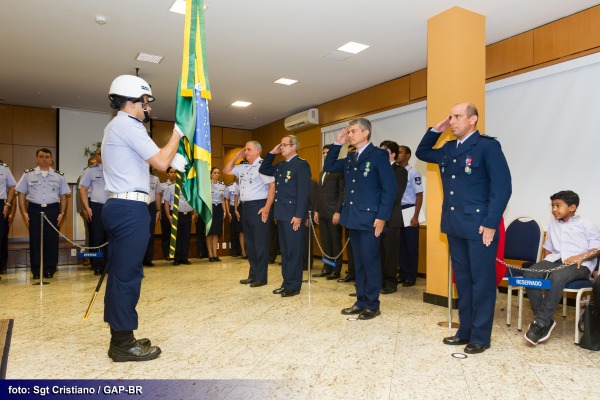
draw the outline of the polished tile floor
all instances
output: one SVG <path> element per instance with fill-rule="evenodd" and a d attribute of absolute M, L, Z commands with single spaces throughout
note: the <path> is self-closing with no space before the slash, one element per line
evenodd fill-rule
<path fill-rule="evenodd" d="M 220 399 L 523 399 L 600 399 L 598 380 L 600 353 L 584 350 L 573 344 L 573 308 L 569 308 L 569 317 L 565 320 L 557 313 L 557 326 L 548 342 L 535 347 L 528 345 L 516 329 L 516 306 L 513 311 L 515 325 L 507 328 L 505 312 L 497 307 L 491 350 L 459 360 L 451 355 L 463 349 L 442 344 L 442 338 L 454 333 L 436 323 L 447 318 L 446 308 L 423 303 L 424 280 L 420 279 L 415 287 L 400 288 L 398 293 L 381 296 L 382 315 L 370 321 L 349 321 L 339 310 L 351 305 L 353 286 L 319 278 L 309 286 L 305 283 L 299 296 L 282 298 L 271 293 L 281 283 L 280 266 L 270 265 L 268 286 L 253 288 L 237 283 L 247 275 L 247 261 L 223 256 L 220 264 L 197 259 L 191 266 L 167 266 L 166 261 L 158 261 L 156 267 L 146 269 L 138 311 L 141 323 L 136 337 L 148 337 L 164 351 L 157 360 L 138 363 L 113 363 L 106 355 L 110 332 L 102 320 L 103 288 L 88 321 L 82 319 L 98 279 L 84 266 L 63 266 L 47 286 L 31 286 L 29 270 L 9 269 L 0 282 L 0 318 L 15 318 L 7 379 L 37 378 L 126 379 L 206 379 L 201 398 Z M 526 309 L 524 325 L 529 323 L 532 314 Z"/>

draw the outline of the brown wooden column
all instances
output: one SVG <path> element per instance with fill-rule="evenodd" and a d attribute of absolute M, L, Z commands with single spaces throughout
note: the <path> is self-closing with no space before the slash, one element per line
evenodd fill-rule
<path fill-rule="evenodd" d="M 478 107 L 479 115 L 478 129 L 484 132 L 485 124 L 485 16 L 457 7 L 453 7 L 433 17 L 428 20 L 427 110 L 427 126 L 433 126 L 447 116 L 452 106 L 462 102 L 472 102 Z M 428 164 L 426 188 L 427 208 L 427 278 L 424 302 L 447 306 L 448 288 L 448 247 L 446 235 L 441 233 L 440 226 L 443 193 L 438 165 Z M 449 129 L 440 138 L 438 146 L 453 137 Z"/>

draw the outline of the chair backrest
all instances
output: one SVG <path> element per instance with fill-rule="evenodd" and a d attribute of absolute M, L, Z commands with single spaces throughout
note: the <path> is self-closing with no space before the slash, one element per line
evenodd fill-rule
<path fill-rule="evenodd" d="M 506 229 L 504 256 L 508 259 L 520 260 L 534 262 L 539 260 L 543 238 L 543 231 L 541 226 L 533 219 L 529 217 L 518 217 L 511 222 Z"/>

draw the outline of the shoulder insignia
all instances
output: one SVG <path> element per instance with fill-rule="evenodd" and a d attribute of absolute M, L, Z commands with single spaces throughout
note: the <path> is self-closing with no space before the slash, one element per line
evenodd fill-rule
<path fill-rule="evenodd" d="M 35 168 L 28 168 L 30 169 L 26 169 L 24 172 L 26 173 L 31 172 L 35 170 Z"/>
<path fill-rule="evenodd" d="M 480 134 L 481 139 L 482 138 L 489 139 L 495 139 L 493 140 L 497 139 L 497 137 L 493 137 L 485 134 Z"/>
<path fill-rule="evenodd" d="M 60 171 L 55 169 L 54 172 L 62 176 L 64 176 L 64 173 Z"/>
<path fill-rule="evenodd" d="M 306 161 L 305 159 L 298 157 L 299 160 Z"/>

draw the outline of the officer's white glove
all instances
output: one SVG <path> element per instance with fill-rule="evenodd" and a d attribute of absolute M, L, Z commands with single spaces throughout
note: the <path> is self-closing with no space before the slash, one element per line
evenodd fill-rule
<path fill-rule="evenodd" d="M 174 124 L 174 131 L 175 131 L 181 136 L 179 137 L 183 137 L 184 135 L 184 134 L 181 129 L 177 124 Z"/>
<path fill-rule="evenodd" d="M 176 153 L 170 165 L 175 169 L 180 172 L 185 172 L 185 168 L 187 164 L 187 162 L 184 156 L 178 153 Z"/>

